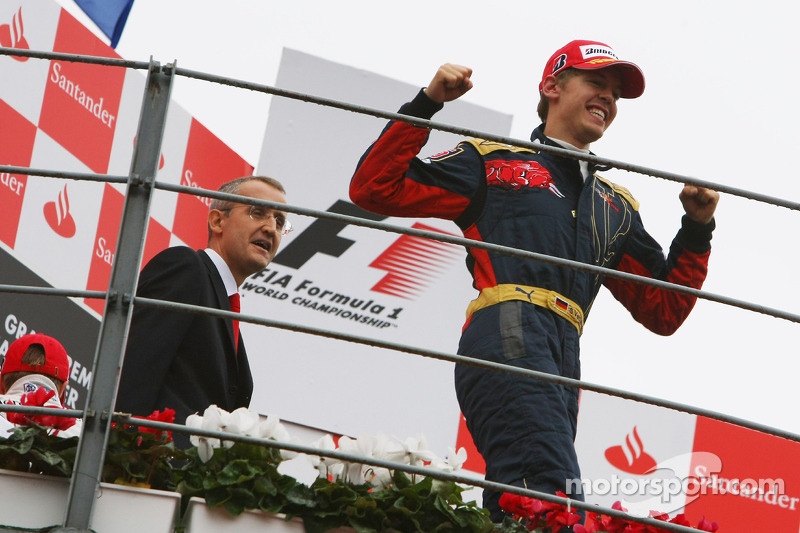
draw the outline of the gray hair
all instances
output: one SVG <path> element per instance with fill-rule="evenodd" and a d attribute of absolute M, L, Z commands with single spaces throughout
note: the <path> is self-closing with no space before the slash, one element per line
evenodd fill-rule
<path fill-rule="evenodd" d="M 237 194 L 243 184 L 252 181 L 259 181 L 276 189 L 285 195 L 286 193 L 285 189 L 279 181 L 273 178 L 265 176 L 246 176 L 237 178 L 222 184 L 217 191 L 228 194 Z M 209 210 L 218 210 L 223 212 L 227 212 L 234 207 L 234 202 L 215 198 L 210 202 Z M 210 226 L 208 228 L 208 240 L 211 241 L 212 233 Z"/>

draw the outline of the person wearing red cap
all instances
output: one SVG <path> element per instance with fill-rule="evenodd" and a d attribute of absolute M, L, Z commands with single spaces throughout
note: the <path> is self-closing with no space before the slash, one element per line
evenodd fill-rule
<path fill-rule="evenodd" d="M 570 157 L 478 139 L 465 140 L 452 150 L 421 160 L 417 156 L 428 139 L 429 130 L 392 120 L 360 159 L 350 185 L 350 198 L 363 209 L 388 216 L 437 217 L 454 221 L 468 238 L 623 271 L 700 289 L 706 276 L 714 214 L 719 196 L 717 192 L 687 185 L 679 195 L 686 213 L 666 259 L 660 245 L 645 231 L 636 202 L 630 192 L 597 174 L 596 165 Z M 579 342 L 587 315 L 601 285 L 605 285 L 639 322 L 657 334 L 670 335 L 684 322 L 695 302 L 695 297 L 551 264 L 468 247 L 467 264 L 479 295 L 468 307 L 458 354 L 571 378 L 580 379 Z M 486 462 L 486 479 L 549 493 L 563 491 L 580 500 L 580 472 L 574 447 L 579 393 L 578 389 L 460 364 L 455 367 L 456 395 L 475 443 Z M 591 143 L 600 139 L 616 117 L 618 99 L 640 97 L 646 84 L 640 67 L 620 59 L 609 45 L 595 41 L 574 41 L 555 52 L 546 64 L 539 87 L 541 124 L 532 133 L 531 142 L 587 154 Z M 445 63 L 415 99 L 401 107 L 399 113 L 429 120 L 445 103 L 459 98 L 472 87 L 471 68 Z M 482 497 L 494 521 L 502 521 L 499 493 L 486 489 Z"/>
<path fill-rule="evenodd" d="M 0 373 L 0 404 L 20 404 L 24 395 L 34 393 L 41 388 L 48 396 L 51 390 L 54 394 L 44 402 L 43 407 L 64 408 L 63 404 L 69 380 L 70 370 L 70 360 L 62 344 L 54 338 L 40 333 L 21 336 L 9 346 Z M 82 425 L 81 420 L 60 418 L 55 421 L 65 429 L 54 430 L 53 434 L 63 437 L 80 436 Z M 0 411 L 0 421 L 9 428 L 15 426 L 8 421 L 9 413 Z M 0 428 L 0 435 L 6 436 Z"/>

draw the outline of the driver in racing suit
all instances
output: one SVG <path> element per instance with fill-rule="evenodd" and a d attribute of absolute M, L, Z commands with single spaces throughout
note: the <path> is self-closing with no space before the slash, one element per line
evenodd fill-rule
<path fill-rule="evenodd" d="M 597 175 L 594 165 L 567 157 L 476 139 L 464 141 L 451 151 L 422 160 L 417 157 L 428 138 L 429 130 L 393 120 L 363 155 L 351 181 L 350 198 L 360 207 L 386 216 L 435 217 L 454 221 L 467 238 L 508 246 L 663 280 L 699 289 L 706 277 L 714 212 L 719 196 L 715 191 L 686 185 L 679 196 L 686 213 L 666 259 L 661 247 L 644 229 L 636 201 L 627 190 Z M 469 305 L 458 354 L 573 378 L 580 379 L 579 340 L 587 314 L 603 283 L 640 323 L 657 334 L 670 335 L 684 322 L 695 302 L 695 297 L 546 263 L 470 248 L 466 260 L 479 296 Z M 566 480 L 581 480 L 574 444 L 578 407 L 578 389 L 466 365 L 455 366 L 456 393 L 474 442 L 486 462 L 486 479 L 550 493 L 566 490 Z M 589 144 L 600 138 L 615 117 L 617 98 L 638 98 L 644 91 L 644 76 L 635 64 L 619 60 L 608 45 L 591 41 L 574 41 L 557 51 L 547 63 L 540 86 L 540 115 L 543 122 L 531 135 L 532 142 L 589 153 Z M 400 109 L 399 113 L 426 119 L 471 88 L 471 69 L 447 63 L 440 68 L 427 88 Z M 502 521 L 498 492 L 484 490 L 484 504 L 495 522 Z"/>

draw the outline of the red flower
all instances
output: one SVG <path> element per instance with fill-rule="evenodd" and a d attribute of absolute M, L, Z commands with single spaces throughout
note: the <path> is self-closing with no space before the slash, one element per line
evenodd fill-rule
<path fill-rule="evenodd" d="M 564 505 L 521 496 L 508 493 L 504 493 L 501 497 L 499 503 L 502 509 L 510 513 L 517 519 L 522 519 L 529 530 L 546 527 L 551 528 L 552 533 L 557 533 L 563 529 L 577 524 L 580 520 L 580 514 L 569 512 Z M 557 492 L 558 496 L 566 498 L 564 492 Z"/>
<path fill-rule="evenodd" d="M 54 416 L 50 415 L 33 415 L 18 413 L 8 412 L 7 417 L 8 421 L 17 425 L 26 425 L 37 424 L 42 426 L 51 427 L 57 430 L 66 430 L 76 424 L 76 418 Z M 51 390 L 44 387 L 39 387 L 34 391 L 23 395 L 20 401 L 22 406 L 43 407 L 58 409 L 61 408 L 53 405 L 49 406 L 45 405 L 49 399 L 55 396 L 55 390 Z"/>
<path fill-rule="evenodd" d="M 601 516 L 601 525 L 604 529 L 600 531 L 606 531 L 610 533 L 624 533 L 630 522 L 624 519 L 607 516 Z M 627 509 L 623 508 L 620 502 L 618 501 L 612 505 L 612 509 L 620 511 L 627 512 Z"/>
<path fill-rule="evenodd" d="M 716 532 L 719 527 L 716 522 L 710 523 L 706 521 L 704 515 L 700 520 L 698 524 L 697 529 L 703 531 L 712 532 Z"/>
<path fill-rule="evenodd" d="M 131 418 L 136 418 L 168 423 L 175 423 L 175 410 L 166 407 L 163 411 L 155 411 L 147 417 L 139 417 L 135 416 Z M 139 426 L 138 431 L 144 433 L 151 433 L 156 435 L 156 438 L 161 439 L 165 432 L 167 441 L 172 441 L 172 435 L 171 431 L 166 431 L 153 428 Z"/>
<path fill-rule="evenodd" d="M 658 527 L 590 512 L 586 516 L 585 524 L 579 524 L 580 516 L 567 510 L 565 506 L 558 503 L 552 503 L 511 494 L 505 492 L 501 497 L 499 502 L 502 509 L 514 515 L 515 519 L 522 520 L 528 530 L 540 529 L 548 532 L 557 533 L 569 527 L 576 533 L 664 533 L 664 529 Z M 668 514 L 655 511 L 650 511 L 650 517 L 656 520 L 692 527 L 684 514 L 677 515 L 670 520 Z M 718 524 L 714 522 L 709 524 L 703 516 L 696 529 L 713 533 L 718 530 Z M 621 502 L 617 501 L 612 505 L 612 509 L 624 512 L 628 510 L 622 507 Z M 558 491 L 557 495 L 566 498 L 564 493 Z"/>
<path fill-rule="evenodd" d="M 628 528 L 623 531 L 626 533 L 657 533 L 665 531 L 657 526 L 652 526 L 635 522 L 628 522 Z M 650 510 L 650 518 L 661 521 L 668 521 L 669 517 L 668 514 Z"/>
<path fill-rule="evenodd" d="M 570 512 L 563 508 L 563 510 L 554 510 L 548 513 L 545 520 L 546 526 L 551 527 L 554 533 L 558 533 L 563 528 L 567 528 L 576 524 L 580 521 L 580 515 Z"/>
<path fill-rule="evenodd" d="M 527 528 L 532 531 L 537 528 L 543 519 L 543 502 L 539 500 L 508 493 L 503 493 L 499 501 L 500 507 L 505 511 L 511 513 L 514 518 L 524 520 Z"/>
<path fill-rule="evenodd" d="M 543 506 L 550 508 L 546 511 L 545 526 L 552 528 L 553 533 L 558 533 L 563 528 L 567 528 L 576 524 L 580 521 L 580 515 L 569 510 L 563 505 L 556 503 L 543 502 Z M 555 494 L 566 499 L 566 494 L 560 491 Z"/>
<path fill-rule="evenodd" d="M 635 522 L 630 522 L 627 529 L 624 530 L 625 533 L 662 533 L 666 530 L 656 526 L 652 526 Z M 652 517 L 659 520 L 666 521 L 666 519 L 656 518 L 658 517 Z"/>
<path fill-rule="evenodd" d="M 587 513 L 586 519 L 584 525 L 579 524 L 573 525 L 573 531 L 576 533 L 595 533 L 602 532 L 602 528 L 601 517 L 598 513 Z"/>
<path fill-rule="evenodd" d="M 684 513 L 676 515 L 671 521 L 670 519 L 670 523 L 673 523 L 684 526 L 691 527 L 691 525 L 689 521 L 685 518 L 685 514 L 682 514 Z"/>

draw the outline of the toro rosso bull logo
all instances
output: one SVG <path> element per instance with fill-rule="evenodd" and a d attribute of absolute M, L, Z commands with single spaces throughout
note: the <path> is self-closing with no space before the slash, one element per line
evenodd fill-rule
<path fill-rule="evenodd" d="M 488 184 L 518 190 L 524 187 L 547 189 L 559 198 L 565 197 L 558 189 L 548 170 L 534 161 L 486 161 L 486 171 Z"/>

